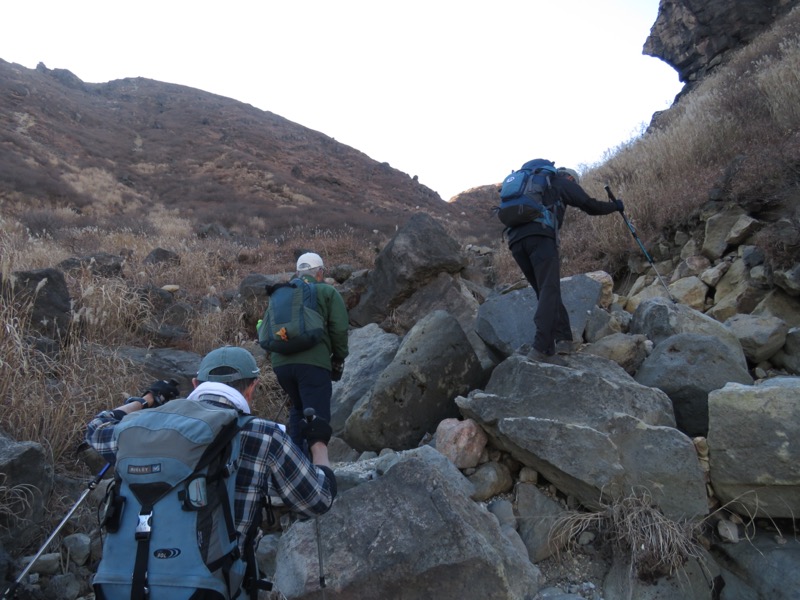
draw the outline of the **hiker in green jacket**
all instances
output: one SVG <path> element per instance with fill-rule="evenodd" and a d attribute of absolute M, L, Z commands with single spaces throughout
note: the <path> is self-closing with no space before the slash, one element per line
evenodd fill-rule
<path fill-rule="evenodd" d="M 332 382 L 341 379 L 345 359 L 348 354 L 348 337 L 349 319 L 346 306 L 340 293 L 332 286 L 324 282 L 324 266 L 322 258 L 318 254 L 309 252 L 304 254 L 297 260 L 295 276 L 314 285 L 317 297 L 317 310 L 323 318 L 325 325 L 321 341 L 311 348 L 294 354 L 282 354 L 274 351 L 270 352 L 271 363 L 278 382 L 290 398 L 288 432 L 293 441 L 301 448 L 305 448 L 305 440 L 299 427 L 304 417 L 304 409 L 313 408 L 317 416 L 330 423 L 331 413 Z"/>

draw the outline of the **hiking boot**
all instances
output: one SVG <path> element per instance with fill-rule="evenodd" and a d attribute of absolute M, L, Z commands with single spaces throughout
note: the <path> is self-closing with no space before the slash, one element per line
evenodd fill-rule
<path fill-rule="evenodd" d="M 555 343 L 556 353 L 562 355 L 568 355 L 574 352 L 578 349 L 578 343 L 574 341 L 570 340 L 560 340 Z"/>
<path fill-rule="evenodd" d="M 545 363 L 562 366 L 567 366 L 566 361 L 561 357 L 557 355 L 549 355 L 542 352 L 534 348 L 526 357 L 537 362 Z"/>

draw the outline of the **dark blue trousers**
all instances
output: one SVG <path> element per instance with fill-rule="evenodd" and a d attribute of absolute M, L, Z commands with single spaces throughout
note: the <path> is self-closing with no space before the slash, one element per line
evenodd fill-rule
<path fill-rule="evenodd" d="M 322 418 L 329 422 L 331 418 L 331 404 L 332 389 L 331 374 L 329 370 L 317 366 L 304 364 L 289 364 L 274 368 L 278 383 L 287 394 L 290 400 L 289 409 L 288 434 L 295 444 L 308 452 L 306 441 L 300 433 L 300 423 L 304 417 L 303 413 L 306 408 L 313 408 L 317 417 Z"/>
<path fill-rule="evenodd" d="M 538 303 L 534 318 L 536 330 L 533 347 L 544 354 L 551 355 L 555 353 L 555 342 L 563 340 L 572 341 L 573 337 L 567 310 L 562 301 L 560 283 L 560 259 L 555 239 L 547 236 L 533 235 L 521 239 L 511 245 L 512 256 L 537 295 Z"/>

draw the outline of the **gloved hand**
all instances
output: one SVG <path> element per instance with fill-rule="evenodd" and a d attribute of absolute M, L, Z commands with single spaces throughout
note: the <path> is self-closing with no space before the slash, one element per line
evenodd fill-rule
<path fill-rule="evenodd" d="M 620 199 L 614 199 L 613 201 L 616 206 L 618 212 L 624 212 L 624 204 L 622 200 Z"/>
<path fill-rule="evenodd" d="M 344 364 L 344 360 L 342 359 L 332 358 L 331 361 L 332 366 L 331 371 L 331 381 L 337 381 L 341 380 L 343 374 Z"/>
<path fill-rule="evenodd" d="M 303 419 L 300 423 L 300 433 L 306 438 L 309 448 L 319 441 L 327 445 L 332 435 L 332 429 L 327 420 L 314 416 L 311 420 Z"/>
<path fill-rule="evenodd" d="M 160 406 L 169 401 L 179 397 L 180 393 L 178 382 L 174 379 L 168 380 L 161 380 L 153 382 L 142 394 L 151 393 L 154 399 L 153 406 Z"/>

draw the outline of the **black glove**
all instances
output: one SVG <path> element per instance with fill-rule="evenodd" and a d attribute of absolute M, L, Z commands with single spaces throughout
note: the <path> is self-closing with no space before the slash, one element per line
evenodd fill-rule
<path fill-rule="evenodd" d="M 332 358 L 331 363 L 332 364 L 331 371 L 331 381 L 337 381 L 341 380 L 343 374 L 344 364 L 344 360 L 342 359 Z"/>
<path fill-rule="evenodd" d="M 613 201 L 616 207 L 617 211 L 622 212 L 620 213 L 624 212 L 624 204 L 622 200 L 620 199 L 614 199 Z"/>
<path fill-rule="evenodd" d="M 300 423 L 300 432 L 302 436 L 306 438 L 309 448 L 319 441 L 327 445 L 332 435 L 332 429 L 327 420 L 314 416 L 311 420 L 303 419 Z"/>
<path fill-rule="evenodd" d="M 154 399 L 153 404 L 155 406 L 160 406 L 169 401 L 179 397 L 180 393 L 177 380 L 171 379 L 169 381 L 165 380 L 154 381 L 142 394 L 151 393 Z"/>

